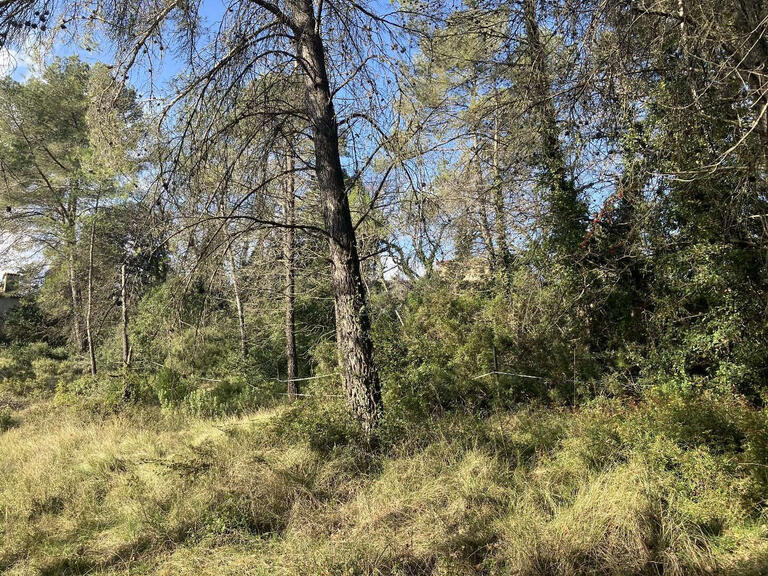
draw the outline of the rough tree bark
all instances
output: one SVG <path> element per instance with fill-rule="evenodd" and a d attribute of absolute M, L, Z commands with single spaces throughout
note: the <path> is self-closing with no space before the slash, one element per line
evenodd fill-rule
<path fill-rule="evenodd" d="M 323 216 L 329 242 L 332 282 L 335 300 L 337 347 L 340 364 L 343 368 L 345 389 L 350 409 L 365 433 L 371 433 L 380 418 L 382 407 L 379 376 L 375 366 L 366 293 L 361 273 L 355 233 L 340 160 L 337 121 L 327 74 L 323 41 L 317 28 L 312 0 L 290 0 L 291 16 L 295 29 L 295 46 L 304 76 L 307 100 L 307 109 L 313 130 L 317 184 L 323 206 Z"/>
<path fill-rule="evenodd" d="M 297 358 L 296 353 L 295 324 L 294 312 L 295 306 L 295 233 L 293 226 L 295 225 L 295 187 L 293 155 L 291 148 L 287 145 L 286 152 L 286 175 L 284 205 L 285 226 L 283 238 L 283 256 L 285 268 L 285 286 L 284 290 L 285 320 L 285 343 L 286 365 L 287 393 L 289 397 L 294 398 L 299 394 Z"/>

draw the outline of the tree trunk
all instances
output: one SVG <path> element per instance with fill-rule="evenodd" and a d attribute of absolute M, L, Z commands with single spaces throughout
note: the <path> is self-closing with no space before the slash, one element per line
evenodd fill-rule
<path fill-rule="evenodd" d="M 367 297 L 362 279 L 356 241 L 339 153 L 338 126 L 327 74 L 323 42 L 317 30 L 312 0 L 291 0 L 293 19 L 297 27 L 296 45 L 297 55 L 302 65 L 307 96 L 307 109 L 313 129 L 317 184 L 323 206 L 323 217 L 329 241 L 332 283 L 334 291 L 338 357 L 344 373 L 344 383 L 350 409 L 365 433 L 370 433 L 378 422 L 382 409 L 380 383 L 374 360 L 374 349 L 370 331 L 370 320 L 367 307 Z"/>
<path fill-rule="evenodd" d="M 84 350 L 84 345 L 80 323 L 80 291 L 77 281 L 76 260 L 75 255 L 76 247 L 73 240 L 68 249 L 68 269 L 70 293 L 72 306 L 72 323 L 73 337 L 76 349 L 80 352 Z"/>
<path fill-rule="evenodd" d="M 241 354 L 243 358 L 247 358 L 248 350 L 247 335 L 246 328 L 244 310 L 239 284 L 237 277 L 236 262 L 230 246 L 227 251 L 229 256 L 231 271 L 231 277 L 238 319 L 238 323 L 240 336 L 240 344 Z"/>
<path fill-rule="evenodd" d="M 503 185 L 499 160 L 499 138 L 498 101 L 495 101 L 496 109 L 494 121 L 493 164 L 493 198 L 498 271 L 501 276 L 502 286 L 506 289 L 510 286 L 512 271 L 512 261 L 507 238 L 506 209 L 505 205 Z"/>
<path fill-rule="evenodd" d="M 579 201 L 575 184 L 567 177 L 565 156 L 561 147 L 557 117 L 547 60 L 546 50 L 541 40 L 536 10 L 536 0 L 524 0 L 523 7 L 529 57 L 531 61 L 532 73 L 532 95 L 535 105 L 539 112 L 539 119 L 542 141 L 542 151 L 546 184 L 549 189 L 549 234 L 555 252 L 562 256 L 573 256 L 584 234 L 585 209 Z"/>
<path fill-rule="evenodd" d="M 76 263 L 77 239 L 76 219 L 77 213 L 77 200 L 71 196 L 68 202 L 68 210 L 66 218 L 66 223 L 68 227 L 67 247 L 68 269 L 68 276 L 72 309 L 72 334 L 77 352 L 83 352 L 84 346 L 80 321 L 80 288 L 78 285 Z"/>
<path fill-rule="evenodd" d="M 294 398 L 299 394 L 298 373 L 296 350 L 294 309 L 295 291 L 295 232 L 293 227 L 295 223 L 295 183 L 293 171 L 294 167 L 292 151 L 289 145 L 286 150 L 286 169 L 287 177 L 285 185 L 284 212 L 286 228 L 284 229 L 283 244 L 283 256 L 285 268 L 285 286 L 284 290 L 285 312 L 285 343 L 286 365 L 287 392 L 290 398 Z"/>
<path fill-rule="evenodd" d="M 127 377 L 131 361 L 131 350 L 128 332 L 127 291 L 127 265 L 124 261 L 121 266 L 121 327 L 122 349 L 122 355 L 124 374 L 123 401 L 127 402 L 131 400 L 134 394 L 132 383 Z"/>
<path fill-rule="evenodd" d="M 128 332 L 127 292 L 127 266 L 124 262 L 121 267 L 121 326 L 122 348 L 122 354 L 123 364 L 126 369 L 130 366 L 130 346 Z"/>
<path fill-rule="evenodd" d="M 93 285 L 93 264 L 95 236 L 96 218 L 96 214 L 98 210 L 98 199 L 96 205 L 96 210 L 94 214 L 91 229 L 89 245 L 88 273 L 87 280 L 87 304 L 85 321 L 86 323 L 86 333 L 91 375 L 95 376 L 97 373 L 97 368 L 95 354 L 95 348 L 91 324 L 92 315 Z"/>
<path fill-rule="evenodd" d="M 223 231 L 227 241 L 226 255 L 229 261 L 230 269 L 229 273 L 233 288 L 233 294 L 235 302 L 237 314 L 240 339 L 240 351 L 243 359 L 247 358 L 248 348 L 247 333 L 245 319 L 244 307 L 241 294 L 240 286 L 237 275 L 237 271 L 236 260 L 232 249 L 233 241 L 227 223 L 225 223 Z M 225 199 L 222 195 L 220 210 L 221 217 L 225 218 Z"/>
<path fill-rule="evenodd" d="M 497 268 L 497 261 L 498 257 L 494 240 L 494 235 L 492 234 L 488 216 L 487 194 L 479 189 L 483 180 L 482 167 L 480 160 L 480 147 L 476 128 L 473 136 L 472 155 L 470 162 L 470 172 L 474 197 L 477 202 L 480 222 L 480 231 L 488 253 L 488 260 L 490 271 L 495 274 Z M 474 87 L 471 98 L 473 107 L 476 98 Z"/>

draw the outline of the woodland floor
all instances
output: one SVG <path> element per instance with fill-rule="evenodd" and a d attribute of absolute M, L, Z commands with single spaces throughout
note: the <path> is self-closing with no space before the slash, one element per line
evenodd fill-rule
<path fill-rule="evenodd" d="M 764 574 L 768 572 L 768 527 L 765 522 L 767 414 L 738 403 L 709 398 L 688 399 L 656 395 L 632 404 L 604 400 L 579 410 L 528 407 L 483 417 L 451 414 L 399 431 L 399 436 L 374 452 L 347 438 L 314 431 L 303 419 L 307 407 L 285 407 L 211 420 L 139 408 L 105 416 L 48 399 L 15 401 L 8 429 L 0 435 L 0 572 L 11 575 L 61 574 L 446 575 L 481 574 Z M 338 406 L 316 405 L 311 411 L 332 413 Z"/>

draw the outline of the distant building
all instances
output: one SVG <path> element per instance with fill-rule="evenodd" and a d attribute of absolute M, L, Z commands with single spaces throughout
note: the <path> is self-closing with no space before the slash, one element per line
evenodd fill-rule
<path fill-rule="evenodd" d="M 15 273 L 11 272 L 3 272 L 0 276 L 0 292 L 7 294 L 15 293 L 18 289 L 18 285 L 19 275 Z"/>
<path fill-rule="evenodd" d="M 3 272 L 0 276 L 0 328 L 2 328 L 3 318 L 8 311 L 18 306 L 19 302 L 19 298 L 14 295 L 18 289 L 18 285 L 19 275 L 11 272 Z"/>
<path fill-rule="evenodd" d="M 484 282 L 490 278 L 490 267 L 487 259 L 478 257 L 472 257 L 460 260 L 446 260 L 435 263 L 435 269 L 440 277 L 446 279 L 450 278 L 458 281 L 472 284 Z"/>

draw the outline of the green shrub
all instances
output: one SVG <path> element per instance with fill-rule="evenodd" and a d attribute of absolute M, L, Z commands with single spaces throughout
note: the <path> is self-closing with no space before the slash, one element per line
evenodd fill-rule
<path fill-rule="evenodd" d="M 338 447 L 358 442 L 363 440 L 358 426 L 351 420 L 345 403 L 341 400 L 309 399 L 305 401 L 296 402 L 276 418 L 270 429 L 270 434 L 287 442 L 294 441 L 306 442 L 315 450 L 322 452 L 329 452 Z"/>
<path fill-rule="evenodd" d="M 190 392 L 190 385 L 179 373 L 170 368 L 162 367 L 150 379 L 151 387 L 163 408 L 171 408 L 178 407 Z"/>
<path fill-rule="evenodd" d="M 0 432 L 6 431 L 12 427 L 16 424 L 11 408 L 7 406 L 0 406 Z"/>
<path fill-rule="evenodd" d="M 743 451 L 746 443 L 745 420 L 752 411 L 744 400 L 727 394 L 707 393 L 701 394 L 676 390 L 651 389 L 645 396 L 642 409 L 635 411 L 622 427 L 622 434 L 634 445 L 641 445 L 650 438 L 660 436 L 667 438 L 684 448 L 694 448 L 705 446 L 710 450 L 721 453 L 730 452 L 739 453 Z"/>
<path fill-rule="evenodd" d="M 60 380 L 74 378 L 83 373 L 84 365 L 80 362 L 69 360 L 65 351 L 61 349 L 52 349 L 48 344 L 39 342 L 25 345 L 17 344 L 7 347 L 0 347 L 0 388 L 21 396 L 36 393 L 52 393 Z"/>
<path fill-rule="evenodd" d="M 183 403 L 184 408 L 194 415 L 205 417 L 212 417 L 240 413 L 269 405 L 274 402 L 274 394 L 265 386 L 259 386 L 249 383 L 242 377 L 236 376 L 213 382 L 203 382 L 204 386 L 200 386 L 189 392 Z"/>
<path fill-rule="evenodd" d="M 21 299 L 18 306 L 8 311 L 3 320 L 0 336 L 6 342 L 18 344 L 32 344 L 42 341 L 55 343 L 59 340 L 57 330 L 52 326 L 47 324 L 43 314 L 35 298 L 26 297 Z"/>

